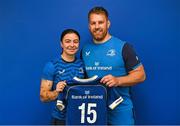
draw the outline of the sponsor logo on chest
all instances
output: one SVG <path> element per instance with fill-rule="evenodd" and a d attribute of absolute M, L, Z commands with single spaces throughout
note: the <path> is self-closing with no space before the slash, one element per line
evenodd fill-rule
<path fill-rule="evenodd" d="M 111 70 L 112 70 L 112 66 L 104 66 L 99 63 L 101 62 L 95 61 L 93 66 L 86 66 L 86 70 L 106 70 L 104 71 L 108 70 L 106 71 Z"/>

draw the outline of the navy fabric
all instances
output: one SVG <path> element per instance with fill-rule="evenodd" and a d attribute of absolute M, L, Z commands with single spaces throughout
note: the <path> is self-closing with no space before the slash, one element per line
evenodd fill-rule
<path fill-rule="evenodd" d="M 105 87 L 101 85 L 91 85 L 91 83 L 88 84 L 90 85 L 84 84 L 86 85 L 80 85 L 72 86 L 68 89 L 67 98 L 67 107 L 66 124 L 69 125 L 106 125 L 107 123 L 107 107 L 106 102 L 107 96 L 107 92 Z"/>

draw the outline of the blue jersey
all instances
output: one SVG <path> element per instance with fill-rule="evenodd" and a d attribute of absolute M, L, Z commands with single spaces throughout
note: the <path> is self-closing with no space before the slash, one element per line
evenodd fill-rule
<path fill-rule="evenodd" d="M 98 44 L 92 43 L 85 45 L 82 51 L 82 57 L 84 61 L 87 76 L 90 77 L 94 75 L 98 75 L 99 77 L 103 77 L 106 75 L 111 74 L 111 75 L 119 77 L 120 76 L 124 76 L 128 74 L 128 72 L 136 68 L 141 64 L 136 54 L 133 49 L 128 43 L 124 42 L 117 38 L 112 36 L 109 40 L 104 43 Z M 113 114 L 123 109 L 131 109 L 133 106 L 130 94 L 130 88 L 128 87 L 114 87 L 109 90 L 108 91 L 108 102 L 109 100 L 110 102 L 113 97 L 122 96 L 124 100 L 121 104 L 120 104 L 114 109 L 112 114 Z"/>
<path fill-rule="evenodd" d="M 100 82 L 97 81 L 93 81 L 95 82 L 89 82 L 85 84 L 81 83 L 81 85 L 77 85 L 80 83 L 75 84 L 75 86 L 70 86 L 68 90 L 67 91 L 67 95 L 66 99 L 67 103 L 67 113 L 66 124 L 69 125 L 106 125 L 107 123 L 107 104 L 106 106 L 107 98 L 107 92 L 105 87 L 98 83 Z"/>
<path fill-rule="evenodd" d="M 66 79 L 66 83 L 72 83 L 73 81 L 73 77 L 75 76 L 80 78 L 84 78 L 84 66 L 82 60 L 78 59 L 74 59 L 76 60 L 72 62 L 67 62 L 65 61 L 61 58 L 57 59 L 55 59 L 50 62 L 47 63 L 44 68 L 43 72 L 42 79 L 53 81 L 53 86 L 52 90 L 55 90 L 56 88 L 57 83 L 61 81 L 65 81 Z M 54 100 L 53 106 L 54 106 L 52 114 L 53 117 L 60 120 L 64 120 L 65 116 L 65 111 L 67 110 L 59 111 L 60 110 L 56 107 L 55 103 L 56 103 Z M 60 95 L 62 94 L 61 92 Z"/>

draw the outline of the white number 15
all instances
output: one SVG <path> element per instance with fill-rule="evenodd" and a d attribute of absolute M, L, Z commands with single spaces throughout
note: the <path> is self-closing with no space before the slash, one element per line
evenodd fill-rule
<path fill-rule="evenodd" d="M 97 119 L 97 113 L 95 109 L 92 108 L 97 106 L 97 104 L 95 103 L 88 103 L 87 116 L 87 122 L 90 123 L 95 123 Z M 85 123 L 85 116 L 86 114 L 85 109 L 86 111 L 85 107 L 85 103 L 81 103 L 83 104 L 77 108 L 80 110 L 81 110 L 81 123 Z M 90 118 L 90 114 L 94 114 L 92 116 L 92 119 Z"/>

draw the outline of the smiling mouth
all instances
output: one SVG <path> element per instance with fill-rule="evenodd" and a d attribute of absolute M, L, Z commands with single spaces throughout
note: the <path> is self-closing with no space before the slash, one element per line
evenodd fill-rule
<path fill-rule="evenodd" d="M 103 31 L 101 30 L 95 30 L 94 33 L 101 33 Z"/>
<path fill-rule="evenodd" d="M 94 35 L 102 35 L 104 33 L 101 31 L 96 31 L 95 30 Z"/>
<path fill-rule="evenodd" d="M 69 49 L 69 51 L 76 51 L 76 49 Z"/>

